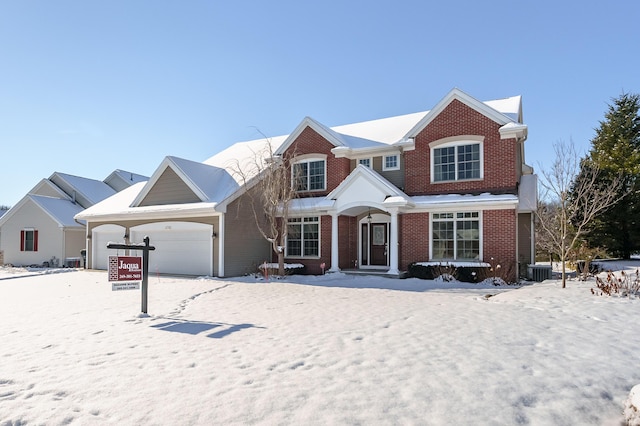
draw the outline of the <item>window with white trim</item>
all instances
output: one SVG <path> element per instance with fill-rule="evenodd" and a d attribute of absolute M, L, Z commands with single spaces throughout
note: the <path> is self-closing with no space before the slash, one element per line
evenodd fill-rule
<path fill-rule="evenodd" d="M 480 260 L 480 218 L 478 212 L 449 212 L 447 213 L 433 213 L 431 223 L 432 227 L 431 238 L 431 247 L 432 259 L 437 260 Z"/>
<path fill-rule="evenodd" d="M 38 231 L 33 229 L 24 229 L 20 231 L 20 251 L 38 251 Z"/>
<path fill-rule="evenodd" d="M 372 167 L 371 162 L 371 158 L 362 158 L 358 160 L 358 164 L 361 164 L 369 168 L 371 168 Z"/>
<path fill-rule="evenodd" d="M 383 156 L 383 169 L 384 171 L 389 170 L 398 170 L 400 167 L 398 154 L 392 154 L 394 155 L 389 155 Z"/>
<path fill-rule="evenodd" d="M 326 163 L 324 159 L 310 159 L 297 162 L 292 166 L 292 180 L 297 191 L 313 191 L 324 190 L 326 187 Z"/>
<path fill-rule="evenodd" d="M 319 257 L 319 217 L 315 217 L 293 218 L 289 218 L 288 223 L 286 249 L 286 256 L 291 257 Z"/>
<path fill-rule="evenodd" d="M 464 180 L 478 179 L 482 178 L 481 144 L 477 142 L 470 143 L 447 144 L 446 146 L 438 147 L 432 149 L 432 177 L 434 182 L 440 182 Z"/>

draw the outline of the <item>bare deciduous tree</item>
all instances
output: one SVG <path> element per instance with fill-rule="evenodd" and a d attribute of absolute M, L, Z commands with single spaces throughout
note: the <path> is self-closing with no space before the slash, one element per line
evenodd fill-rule
<path fill-rule="evenodd" d="M 270 140 L 266 139 L 266 144 L 261 150 L 253 151 L 253 157 L 244 159 L 243 165 L 238 159 L 233 170 L 239 177 L 243 185 L 244 192 L 248 197 L 257 227 L 262 236 L 270 243 L 273 251 L 277 255 L 278 263 L 278 275 L 285 275 L 284 258 L 284 253 L 288 230 L 289 205 L 293 199 L 297 197 L 297 191 L 291 180 L 291 172 L 295 154 L 275 155 Z"/>
<path fill-rule="evenodd" d="M 598 187 L 597 178 L 600 172 L 599 168 L 592 164 L 587 167 L 581 167 L 581 160 L 577 155 L 574 143 L 558 142 L 554 144 L 555 158 L 549 169 L 542 170 L 540 184 L 542 188 L 538 211 L 536 213 L 539 231 L 544 234 L 558 255 L 562 266 L 562 288 L 566 288 L 566 264 L 572 249 L 585 233 L 587 224 L 599 214 L 617 202 L 619 190 L 621 183 L 620 179 L 614 179 L 610 185 L 605 188 Z"/>

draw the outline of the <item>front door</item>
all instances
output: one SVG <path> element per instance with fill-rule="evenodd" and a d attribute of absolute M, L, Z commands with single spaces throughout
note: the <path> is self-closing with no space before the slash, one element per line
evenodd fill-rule
<path fill-rule="evenodd" d="M 387 254 L 388 250 L 388 243 L 387 239 L 388 231 L 388 227 L 386 223 L 371 223 L 369 226 L 370 236 L 369 234 L 370 248 L 370 257 L 372 266 L 388 266 L 388 258 Z"/>

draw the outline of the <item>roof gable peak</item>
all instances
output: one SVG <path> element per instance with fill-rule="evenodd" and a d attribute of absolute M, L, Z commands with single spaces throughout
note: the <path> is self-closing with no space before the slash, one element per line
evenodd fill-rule
<path fill-rule="evenodd" d="M 504 125 L 514 121 L 510 117 L 469 95 L 465 92 L 457 88 L 453 88 L 448 94 L 437 103 L 435 107 L 428 112 L 406 135 L 405 138 L 414 138 L 436 117 L 449 105 L 455 100 L 460 102 L 499 124 Z"/>

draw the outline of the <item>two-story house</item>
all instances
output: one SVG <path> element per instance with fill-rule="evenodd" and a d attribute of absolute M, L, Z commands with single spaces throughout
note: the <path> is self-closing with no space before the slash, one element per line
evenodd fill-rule
<path fill-rule="evenodd" d="M 523 122 L 520 96 L 482 103 L 456 88 L 429 111 L 329 128 L 307 116 L 288 136 L 238 143 L 202 163 L 167 157 L 145 186 L 128 190 L 83 212 L 75 217 L 87 221 L 87 238 L 92 241 L 94 265 L 103 264 L 105 233 L 109 228 L 122 237 L 151 232 L 161 249 L 154 252 L 150 260 L 154 271 L 229 276 L 252 272 L 261 262 L 274 260 L 270 246 L 258 233 L 246 203 L 244 183 L 234 172 L 238 166 L 247 163 L 269 143 L 274 156 L 286 156 L 294 159 L 291 175 L 299 196 L 290 203 L 287 240 L 284 248 L 286 261 L 305 264 L 308 273 L 321 273 L 323 264 L 328 271 L 352 269 L 376 269 L 397 276 L 413 262 L 482 262 L 493 258 L 510 265 L 534 263 L 533 214 L 536 204 L 536 176 L 524 160 L 524 143 L 528 128 Z"/>

